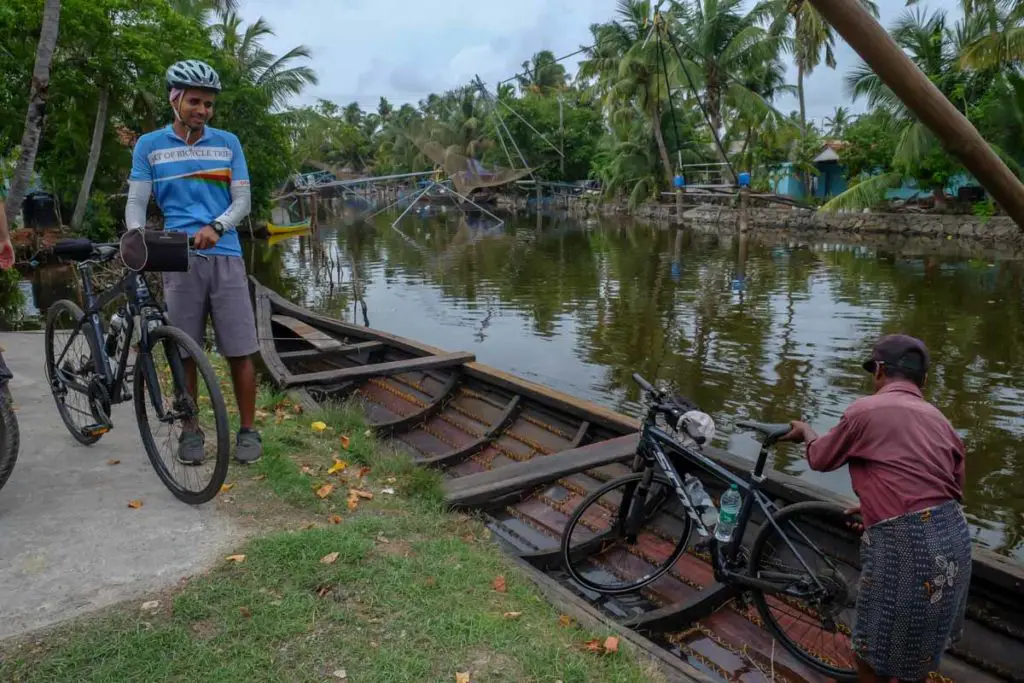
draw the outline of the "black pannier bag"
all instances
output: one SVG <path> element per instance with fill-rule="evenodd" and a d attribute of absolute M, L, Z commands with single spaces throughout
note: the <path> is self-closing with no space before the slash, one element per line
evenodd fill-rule
<path fill-rule="evenodd" d="M 121 238 L 120 247 L 121 258 L 127 267 L 138 272 L 184 272 L 189 270 L 189 236 L 183 232 L 174 232 L 159 230 L 149 230 L 133 229 L 126 232 Z"/>

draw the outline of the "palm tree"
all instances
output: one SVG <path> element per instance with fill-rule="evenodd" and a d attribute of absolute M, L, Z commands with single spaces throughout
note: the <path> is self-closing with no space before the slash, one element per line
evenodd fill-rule
<path fill-rule="evenodd" d="M 761 7 L 761 11 L 767 12 L 772 18 L 770 30 L 773 34 L 779 35 L 790 33 L 793 39 L 791 45 L 798 73 L 797 86 L 800 109 L 801 126 L 806 128 L 806 110 L 804 81 L 823 61 L 828 68 L 836 69 L 835 53 L 836 35 L 831 25 L 825 21 L 813 5 L 805 0 L 768 0 Z M 876 17 L 878 16 L 877 4 L 871 0 L 861 0 L 861 4 Z"/>
<path fill-rule="evenodd" d="M 835 138 L 842 138 L 846 130 L 852 122 L 851 116 L 848 107 L 839 106 L 834 109 L 832 116 L 825 118 L 825 124 L 828 129 L 828 135 Z"/>
<path fill-rule="evenodd" d="M 562 89 L 566 86 L 567 76 L 565 67 L 556 61 L 555 55 L 550 50 L 544 50 L 534 54 L 531 60 L 522 62 L 522 67 L 525 73 L 517 76 L 517 80 L 523 92 L 532 92 L 542 94 L 548 94 Z"/>
<path fill-rule="evenodd" d="M 747 14 L 742 10 L 746 0 L 687 0 L 676 4 L 681 37 L 677 43 L 686 69 L 704 91 L 706 108 L 713 128 L 721 133 L 727 107 L 759 107 L 766 111 L 771 110 L 771 105 L 755 90 L 744 84 L 740 76 L 749 69 L 761 67 L 774 61 L 781 50 L 790 48 L 792 41 L 784 36 L 771 34 L 759 25 L 764 15 L 764 10 L 760 5 Z"/>
<path fill-rule="evenodd" d="M 639 112 L 646 118 L 656 143 L 667 183 L 671 187 L 673 175 L 672 165 L 665 142 L 661 124 L 668 100 L 670 86 L 675 79 L 677 63 L 668 59 L 664 53 L 664 41 L 668 40 L 668 16 L 652 12 L 650 0 L 619 0 L 617 12 L 618 19 L 604 24 L 592 25 L 591 30 L 595 40 L 593 47 L 586 51 L 587 58 L 579 64 L 579 77 L 586 80 L 596 79 L 593 89 L 604 98 L 605 107 L 612 115 L 613 119 L 628 120 Z"/>
<path fill-rule="evenodd" d="M 21 142 L 21 153 L 11 181 L 5 212 L 8 224 L 12 223 L 19 210 L 33 172 L 41 134 L 47 99 L 51 64 L 57 41 L 61 5 L 60 0 L 45 0 L 39 41 L 37 47 L 30 89 L 25 125 Z"/>
<path fill-rule="evenodd" d="M 961 66 L 979 70 L 994 69 L 1003 70 L 1011 66 L 1019 68 L 1024 64 L 1024 2 L 1000 0 L 962 0 L 962 8 L 967 21 L 976 22 L 981 28 L 977 37 L 965 46 L 960 59 Z"/>
<path fill-rule="evenodd" d="M 312 58 L 311 50 L 303 45 L 293 48 L 278 58 L 262 46 L 261 39 L 274 34 L 268 23 L 261 17 L 243 29 L 241 17 L 233 10 L 220 14 L 220 22 L 212 27 L 215 36 L 219 38 L 218 46 L 233 61 L 247 81 L 264 90 L 276 107 L 283 107 L 290 96 L 297 95 L 308 85 L 318 84 L 317 76 L 311 67 L 304 65 L 293 65 L 294 61 Z"/>
<path fill-rule="evenodd" d="M 211 14 L 221 15 L 231 12 L 237 12 L 239 5 L 239 0 L 171 0 L 170 4 L 173 9 L 183 15 L 196 18 L 205 22 L 206 18 Z"/>

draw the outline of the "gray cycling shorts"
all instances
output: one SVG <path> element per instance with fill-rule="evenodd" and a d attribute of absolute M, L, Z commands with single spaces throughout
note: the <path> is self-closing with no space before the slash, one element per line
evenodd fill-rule
<path fill-rule="evenodd" d="M 190 260 L 190 270 L 186 272 L 163 273 L 165 303 L 172 324 L 181 329 L 198 343 L 203 346 L 208 316 L 212 317 L 217 346 L 220 354 L 229 358 L 248 356 L 258 351 L 257 331 L 243 258 L 220 255 L 204 257 L 193 255 Z"/>

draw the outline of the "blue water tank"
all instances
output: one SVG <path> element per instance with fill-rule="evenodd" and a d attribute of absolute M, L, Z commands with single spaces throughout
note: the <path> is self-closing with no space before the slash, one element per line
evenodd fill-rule
<path fill-rule="evenodd" d="M 674 184 L 676 188 L 681 188 L 685 186 L 685 178 L 681 175 L 676 175 L 674 178 Z"/>
<path fill-rule="evenodd" d="M 750 187 L 751 177 L 749 172 L 744 171 L 738 174 L 738 180 L 739 186 L 745 188 Z"/>

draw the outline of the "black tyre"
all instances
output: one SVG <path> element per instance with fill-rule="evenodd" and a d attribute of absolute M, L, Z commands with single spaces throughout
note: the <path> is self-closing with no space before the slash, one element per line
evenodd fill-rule
<path fill-rule="evenodd" d="M 855 534 L 844 530 L 849 518 L 838 505 L 821 502 L 805 502 L 784 507 L 773 516 L 778 528 L 767 521 L 761 527 L 751 549 L 749 569 L 752 576 L 759 577 L 762 572 L 782 572 L 795 575 L 804 574 L 808 585 L 814 583 L 803 562 L 811 568 L 817 580 L 828 589 L 827 595 L 812 602 L 788 596 L 768 595 L 760 591 L 751 592 L 756 607 L 769 631 L 800 661 L 819 672 L 844 683 L 857 681 L 856 659 L 852 644 L 852 626 L 854 618 L 859 559 L 856 553 Z M 784 531 L 790 543 L 780 535 L 779 529 Z"/>
<path fill-rule="evenodd" d="M 20 444 L 20 436 L 18 423 L 13 407 L 11 395 L 8 387 L 5 383 L 0 389 L 0 488 L 1 490 L 12 473 L 18 456 Z"/>
<path fill-rule="evenodd" d="M 72 384 L 87 387 L 96 379 L 94 359 L 100 356 L 94 340 L 79 323 L 85 315 L 78 305 L 69 300 L 59 300 L 48 309 L 45 335 L 45 372 L 59 415 L 73 437 L 83 445 L 92 445 L 101 438 L 102 432 L 87 428 L 101 422 L 103 410 L 109 415 L 109 401 L 100 400 L 97 406 L 86 391 L 74 388 Z"/>
<path fill-rule="evenodd" d="M 139 428 L 145 449 L 160 479 L 177 498 L 188 504 L 206 503 L 217 495 L 227 475 L 230 447 L 228 414 L 215 371 L 199 345 L 181 330 L 171 326 L 159 326 L 149 336 L 149 349 L 142 350 L 134 365 L 134 400 Z M 178 438 L 184 426 L 194 421 L 205 437 L 204 458 L 200 464 L 185 464 L 177 459 Z M 183 381 L 180 386 L 171 363 L 181 364 L 182 355 L 195 361 L 197 372 L 197 397 L 193 399 Z M 170 412 L 170 416 L 161 417 L 150 392 L 151 378 L 155 378 L 156 388 L 160 393 L 165 413 Z M 154 433 L 154 421 L 162 435 L 164 426 L 168 428 L 167 439 Z"/>
<path fill-rule="evenodd" d="M 583 587 L 603 594 L 614 595 L 635 591 L 654 582 L 665 574 L 685 551 L 693 524 L 685 513 L 667 517 L 656 525 L 650 524 L 660 512 L 664 512 L 675 502 L 674 488 L 668 478 L 659 474 L 653 475 L 644 505 L 641 529 L 636 539 L 627 539 L 619 521 L 622 502 L 628 496 L 631 506 L 636 503 L 633 493 L 645 475 L 640 472 L 613 479 L 588 495 L 575 509 L 568 522 L 561 539 L 561 553 L 563 566 L 571 577 Z M 662 552 L 666 539 L 671 549 L 667 554 Z"/>

